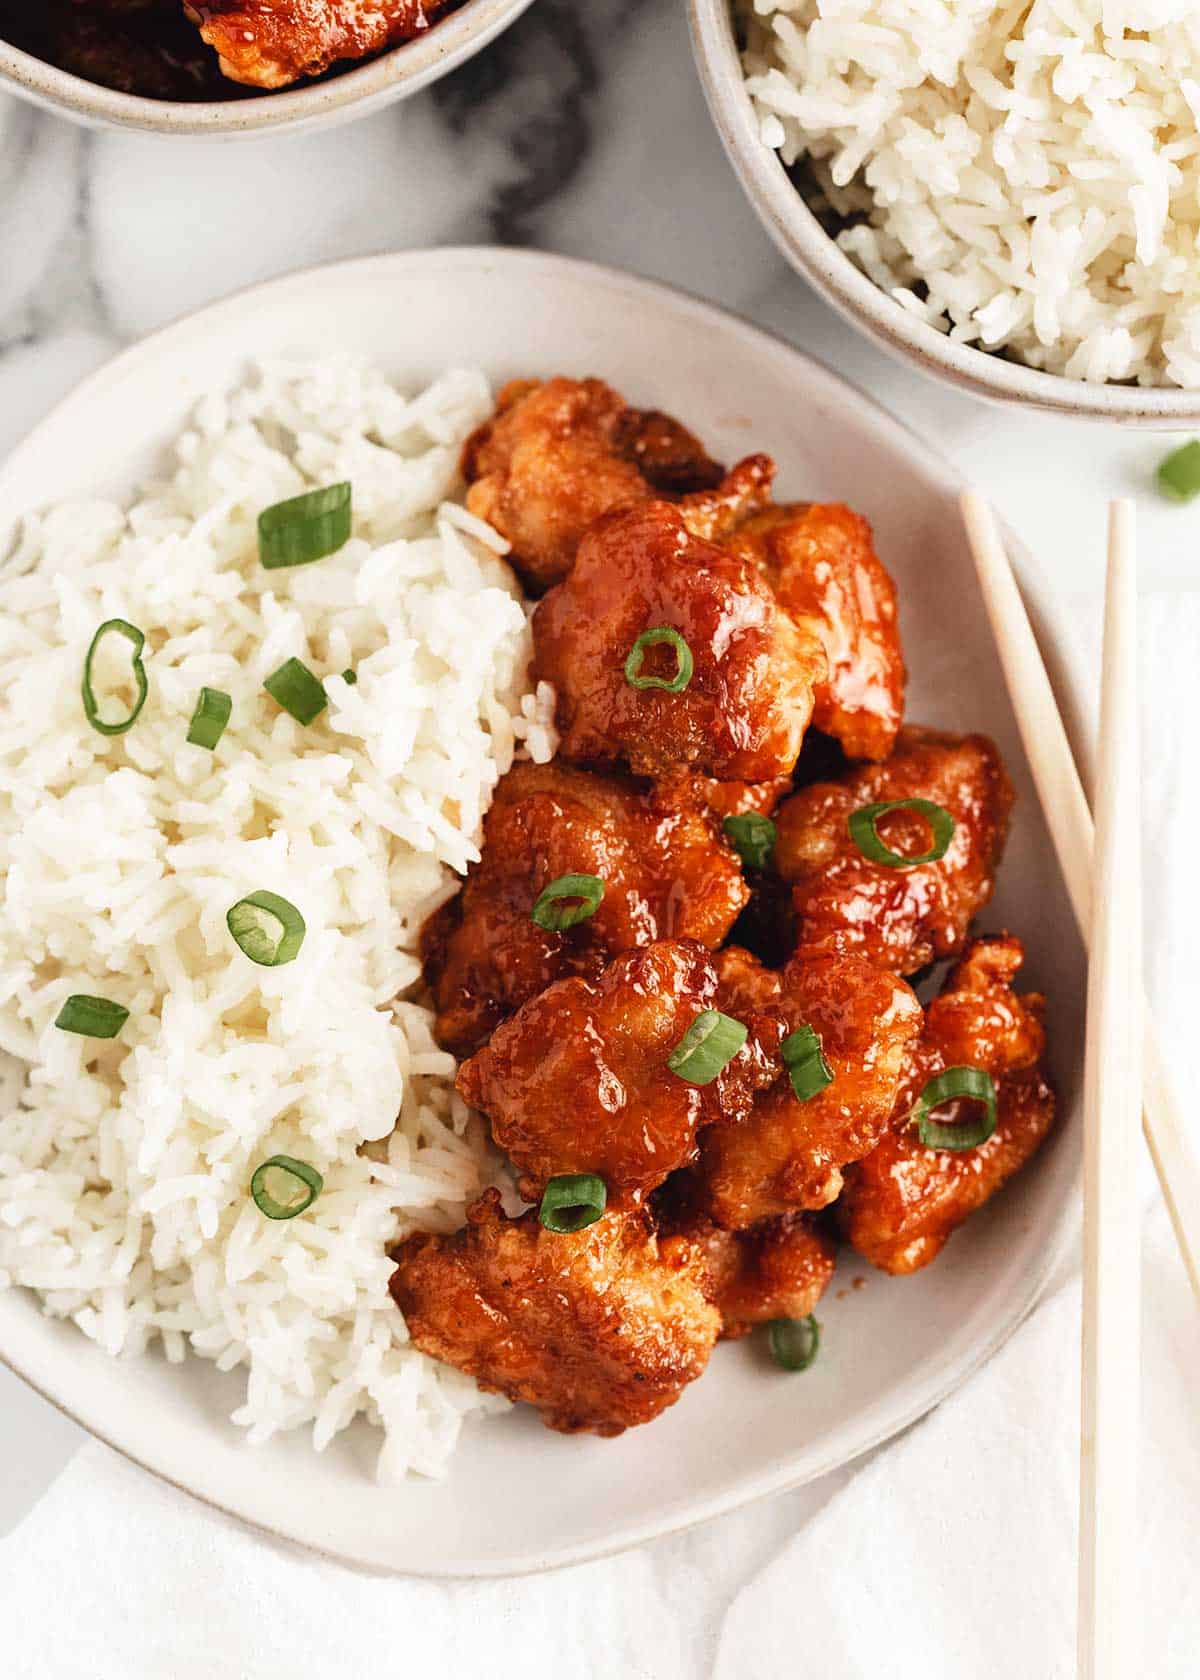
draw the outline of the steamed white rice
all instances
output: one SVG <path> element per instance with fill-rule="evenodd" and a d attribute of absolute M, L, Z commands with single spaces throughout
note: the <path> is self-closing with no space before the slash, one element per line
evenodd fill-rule
<path fill-rule="evenodd" d="M 744 67 L 765 141 L 789 165 L 807 156 L 834 211 L 853 220 L 838 242 L 884 290 L 935 327 L 961 342 L 1010 351 L 1032 366 L 1078 378 L 1200 387 L 1200 3 L 1190 0 L 738 0 L 747 31 Z"/>
<path fill-rule="evenodd" d="M 254 1441 L 306 1424 L 318 1449 L 362 1412 L 386 1431 L 382 1471 L 442 1471 L 466 1413 L 498 1404 L 413 1348 L 387 1292 L 389 1243 L 414 1226 L 451 1230 L 495 1168 L 484 1138 L 453 1090 L 454 1060 L 436 1048 L 419 990 L 418 928 L 474 857 L 492 788 L 518 752 L 545 761 L 553 751 L 551 691 L 529 692 L 527 619 L 499 537 L 456 502 L 458 446 L 492 406 L 483 374 L 457 370 L 411 398 L 366 365 L 330 360 L 263 367 L 242 390 L 204 402 L 165 474 L 129 506 L 88 501 L 33 517 L 0 575 L 0 878 L 0 1258 L 0 1285 L 24 1285 L 113 1355 L 138 1354 L 156 1342 L 173 1362 L 190 1352 L 245 1373 L 245 1398 L 232 1415 Z M 338 479 L 352 480 L 356 534 L 339 553 L 307 568 L 266 572 L 257 563 L 255 516 L 264 505 Z M 109 740 L 88 726 L 79 697 L 84 654 L 99 623 L 120 616 L 146 631 L 150 698 L 132 731 Z M 293 900 L 308 924 L 299 958 L 274 970 L 253 965 L 233 944 L 224 919 L 231 904 L 262 887 Z M 309 1161 L 325 1175 L 324 1193 L 302 1218 L 271 1222 L 247 1194 L 253 1166 L 278 1152 Z M 294 655 L 325 681 L 329 708 L 304 730 L 263 693 L 262 679 Z M 120 1037 L 108 1044 L 55 1029 L 57 1010 L 70 993 L 102 994 L 131 1011 Z M 230 693 L 233 720 L 214 754 L 185 741 L 201 685 Z"/>

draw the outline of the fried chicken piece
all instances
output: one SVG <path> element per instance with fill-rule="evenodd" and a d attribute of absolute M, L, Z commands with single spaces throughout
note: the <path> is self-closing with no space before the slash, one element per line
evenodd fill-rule
<path fill-rule="evenodd" d="M 610 1212 L 579 1233 L 558 1234 L 542 1229 L 533 1210 L 513 1221 L 502 1215 L 498 1192 L 490 1190 L 468 1210 L 468 1225 L 453 1237 L 417 1233 L 399 1245 L 391 1289 L 417 1347 L 471 1375 L 484 1388 L 536 1406 L 549 1427 L 566 1433 L 588 1430 L 607 1437 L 657 1417 L 703 1372 L 720 1329 L 720 1315 L 707 1296 L 709 1278 L 701 1250 L 684 1235 L 658 1236 L 645 1213 Z"/>
<path fill-rule="evenodd" d="M 721 953 L 719 1007 L 751 1026 L 751 1041 L 769 1055 L 775 1076 L 768 1088 L 755 1095 L 747 1117 L 737 1123 L 706 1130 L 691 1189 L 694 1205 L 726 1229 L 744 1229 L 766 1218 L 800 1209 L 818 1209 L 833 1201 L 842 1189 L 842 1168 L 867 1154 L 878 1142 L 893 1111 L 905 1053 L 920 1029 L 921 1009 L 906 983 L 857 956 L 799 950 L 779 974 L 762 968 L 747 952 L 731 949 Z M 777 1052 L 782 1039 L 805 1024 L 816 1030 L 834 1081 L 812 1097 L 799 1102 Z"/>
<path fill-rule="evenodd" d="M 184 11 L 199 28 L 203 40 L 217 52 L 221 71 L 230 80 L 256 88 L 279 89 L 302 78 L 320 76 L 338 61 L 359 59 L 423 33 L 452 0 L 208 0 L 185 3 Z"/>
<path fill-rule="evenodd" d="M 837 1251 L 835 1242 L 807 1214 L 797 1213 L 769 1219 L 743 1231 L 727 1231 L 704 1220 L 685 1228 L 702 1250 L 708 1267 L 713 1298 L 722 1316 L 723 1336 L 732 1340 L 747 1335 L 754 1326 L 780 1318 L 802 1319 L 813 1311 L 834 1273 Z"/>
<path fill-rule="evenodd" d="M 1007 835 L 1013 792 L 994 743 L 982 735 L 961 736 L 908 726 L 901 733 L 894 754 L 882 764 L 855 768 L 836 780 L 805 787 L 778 810 L 775 864 L 780 876 L 792 885 L 798 940 L 804 946 L 857 953 L 900 975 L 914 974 L 930 962 L 954 956 L 961 950 L 972 917 L 989 899 Z M 941 805 L 954 817 L 956 826 L 949 848 L 939 861 L 903 868 L 874 863 L 860 851 L 846 828 L 850 813 L 867 804 L 920 797 Z M 929 825 L 915 813 L 899 810 L 878 819 L 878 834 L 888 847 L 904 856 L 929 849 Z"/>
<path fill-rule="evenodd" d="M 869 522 L 842 504 L 799 503 L 769 507 L 742 522 L 720 541 L 759 565 L 783 607 L 798 623 L 809 624 L 822 640 L 828 660 L 828 676 L 815 688 L 813 727 L 839 740 L 850 759 L 884 760 L 892 751 L 903 716 L 905 669 L 899 636 L 895 585 L 875 552 Z"/>
<path fill-rule="evenodd" d="M 791 773 L 811 714 L 814 686 L 826 672 L 824 651 L 816 635 L 794 626 L 754 566 L 689 532 L 680 509 L 664 502 L 649 502 L 595 522 L 581 542 L 572 573 L 545 596 L 534 616 L 535 675 L 555 686 L 562 756 L 583 764 L 627 761 L 636 773 L 665 778 L 688 768 L 723 780 L 763 782 Z M 680 692 L 634 687 L 625 675 L 626 661 L 642 633 L 667 626 L 685 641 L 694 668 Z M 670 682 L 677 676 L 679 655 L 672 645 L 645 648 L 638 675 Z"/>
<path fill-rule="evenodd" d="M 437 1040 L 460 1057 L 476 1050 L 500 1022 L 556 980 L 574 974 L 594 979 L 613 956 L 662 938 L 688 938 L 714 949 L 725 937 L 749 895 L 737 857 L 720 830 L 726 803 L 742 808 L 772 808 L 781 786 L 749 787 L 733 783 L 726 798 L 714 792 L 725 786 L 685 775 L 659 788 L 619 775 L 592 775 L 557 762 L 546 765 L 518 764 L 500 782 L 485 822 L 481 860 L 469 873 L 461 893 L 430 918 L 421 936 L 425 971 L 438 1010 Z M 550 882 L 569 874 L 595 875 L 605 883 L 604 897 L 591 917 L 564 931 L 545 931 L 530 918 L 533 905 Z"/>
<path fill-rule="evenodd" d="M 1044 1048 L 1043 1000 L 1038 994 L 1015 995 L 1011 985 L 1024 957 L 1021 942 L 1007 935 L 973 941 L 927 1012 L 921 1036 L 909 1052 L 892 1123 L 885 1137 L 866 1158 L 847 1171 L 845 1192 L 838 1206 L 838 1219 L 849 1243 L 877 1268 L 900 1276 L 917 1270 L 934 1260 L 955 1228 L 984 1203 L 1033 1155 L 1054 1122 L 1055 1098 L 1039 1067 Z M 945 1067 L 970 1066 L 989 1072 L 995 1082 L 999 1117 L 995 1133 L 978 1147 L 954 1151 L 923 1146 L 910 1114 L 927 1082 Z"/>
<path fill-rule="evenodd" d="M 748 1042 L 709 1085 L 697 1086 L 672 1071 L 666 1062 L 700 1013 L 714 1006 L 718 980 L 710 954 L 695 941 L 659 941 L 615 959 L 596 981 L 566 978 L 530 1000 L 458 1071 L 457 1088 L 466 1101 L 489 1117 L 494 1141 L 513 1159 L 524 1199 L 537 1200 L 551 1176 L 588 1171 L 604 1178 L 610 1201 L 640 1199 L 693 1157 L 699 1127 L 746 1113 L 753 1093 L 774 1078 L 769 1049 L 759 1040 Z"/>
<path fill-rule="evenodd" d="M 177 0 L 49 0 L 49 4 L 33 9 L 12 4 L 14 40 L 71 73 L 126 94 L 169 101 L 219 98 L 225 88 L 214 61 L 182 14 Z M 9 32 L 9 3 L 0 0 L 0 29 Z"/>
<path fill-rule="evenodd" d="M 617 392 L 600 380 L 557 377 L 544 382 L 516 379 L 501 389 L 495 414 L 468 439 L 462 458 L 469 508 L 500 531 L 512 544 L 511 560 L 529 585 L 542 590 L 562 580 L 571 569 L 584 531 L 603 514 L 655 498 L 677 498 L 688 525 L 699 535 L 713 536 L 768 504 L 774 468 L 768 457 L 751 456 L 726 475 L 690 431 L 665 413 L 632 409 Z"/>

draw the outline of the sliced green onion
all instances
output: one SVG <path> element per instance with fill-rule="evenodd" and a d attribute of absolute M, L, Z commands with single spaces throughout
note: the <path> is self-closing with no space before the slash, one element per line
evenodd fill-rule
<path fill-rule="evenodd" d="M 352 669 L 347 668 L 342 674 L 343 681 L 350 686 L 355 686 L 358 681 L 357 673 Z"/>
<path fill-rule="evenodd" d="M 351 486 L 348 481 L 305 493 L 270 506 L 261 512 L 258 519 L 259 559 L 265 569 L 281 569 L 311 563 L 341 548 L 351 535 Z"/>
<path fill-rule="evenodd" d="M 266 890 L 260 890 L 239 901 L 227 913 L 227 926 L 238 946 L 248 958 L 260 966 L 275 967 L 291 962 L 299 952 L 306 933 L 306 925 L 298 909 L 286 899 Z"/>
<path fill-rule="evenodd" d="M 914 1110 L 921 1142 L 929 1147 L 950 1150 L 963 1150 L 979 1146 L 992 1136 L 999 1121 L 994 1081 L 986 1071 L 969 1067 L 952 1067 L 933 1077 L 923 1089 Z M 932 1118 L 932 1111 L 946 1102 L 964 1099 L 983 1106 L 974 1118 L 952 1123 L 940 1122 Z"/>
<path fill-rule="evenodd" d="M 1189 502 L 1200 493 L 1200 441 L 1192 440 L 1173 451 L 1162 461 L 1157 470 L 1157 481 L 1161 492 L 1170 499 L 1180 502 Z"/>
<path fill-rule="evenodd" d="M 215 749 L 229 721 L 232 707 L 231 697 L 225 692 L 202 687 L 199 699 L 193 714 L 186 738 L 188 742 L 210 750 Z"/>
<path fill-rule="evenodd" d="M 98 1039 L 111 1039 L 117 1036 L 129 1016 L 129 1010 L 107 998 L 76 994 L 66 998 L 53 1025 L 66 1032 Z"/>
<path fill-rule="evenodd" d="M 307 726 L 327 707 L 328 699 L 322 684 L 299 659 L 290 658 L 266 679 L 263 686 L 276 702 L 300 723 Z"/>
<path fill-rule="evenodd" d="M 540 1203 L 538 1216 L 541 1224 L 550 1231 L 561 1234 L 579 1231 L 597 1221 L 606 1210 L 607 1192 L 604 1180 L 595 1174 L 581 1173 L 552 1177 L 547 1184 Z"/>
<path fill-rule="evenodd" d="M 253 1173 L 250 1186 L 251 1196 L 261 1212 L 271 1220 L 289 1220 L 306 1211 L 318 1197 L 324 1186 L 323 1174 L 307 1163 L 285 1155 L 277 1155 L 260 1164 Z"/>
<path fill-rule="evenodd" d="M 726 817 L 723 824 L 724 832 L 747 866 L 761 871 L 768 866 L 777 836 L 776 825 L 768 818 L 754 812 Z"/>
<path fill-rule="evenodd" d="M 704 1086 L 712 1082 L 741 1049 L 748 1035 L 748 1029 L 744 1024 L 711 1008 L 699 1013 L 667 1061 L 670 1070 L 693 1085 Z"/>
<path fill-rule="evenodd" d="M 821 1326 L 813 1314 L 801 1319 L 780 1318 L 770 1321 L 768 1333 L 771 1354 L 776 1364 L 789 1373 L 806 1371 L 816 1360 L 820 1346 Z"/>
<path fill-rule="evenodd" d="M 130 729 L 142 710 L 148 694 L 148 680 L 141 656 L 145 645 L 144 632 L 123 619 L 112 619 L 103 623 L 95 633 L 85 658 L 82 686 L 82 696 L 85 713 L 90 724 L 97 732 L 110 737 L 122 734 Z M 102 640 L 109 634 L 117 634 L 128 640 L 132 647 L 131 667 L 136 689 L 136 698 L 127 716 L 121 720 L 109 721 L 101 719 L 92 681 L 93 663 Z"/>
<path fill-rule="evenodd" d="M 919 797 L 867 804 L 852 812 L 847 819 L 849 834 L 861 853 L 872 862 L 894 868 L 906 868 L 940 860 L 945 854 L 955 833 L 956 823 L 954 818 L 942 805 Z M 895 810 L 911 811 L 927 820 L 931 830 L 931 846 L 924 853 L 908 856 L 892 851 L 881 839 L 877 830 L 878 819 Z"/>
<path fill-rule="evenodd" d="M 557 878 L 544 889 L 535 902 L 530 913 L 535 924 L 547 931 L 561 931 L 572 927 L 592 916 L 604 897 L 605 883 L 595 875 L 569 874 Z"/>
<path fill-rule="evenodd" d="M 804 1024 L 786 1037 L 780 1048 L 781 1059 L 788 1072 L 794 1095 L 798 1101 L 807 1101 L 833 1082 L 834 1076 L 824 1056 L 821 1037 L 810 1025 Z"/>
<path fill-rule="evenodd" d="M 636 639 L 625 661 L 624 674 L 627 682 L 637 690 L 660 689 L 673 694 L 681 693 L 688 685 L 694 672 L 694 660 L 686 640 L 674 628 L 663 626 L 645 631 Z M 675 654 L 676 664 L 675 673 L 670 679 L 639 675 L 647 648 L 660 644 L 668 644 Z"/>

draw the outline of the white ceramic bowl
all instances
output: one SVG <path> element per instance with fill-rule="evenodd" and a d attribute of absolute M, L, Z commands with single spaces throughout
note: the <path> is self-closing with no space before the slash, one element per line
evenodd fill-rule
<path fill-rule="evenodd" d="M 398 1572 L 468 1576 L 526 1571 L 582 1560 L 679 1528 L 829 1471 L 905 1427 L 950 1391 L 999 1346 L 1029 1309 L 1074 1225 L 1084 980 L 1083 956 L 1022 753 L 957 512 L 958 481 L 943 461 L 861 393 L 795 350 L 707 304 L 620 273 L 536 253 L 437 249 L 347 263 L 261 286 L 200 312 L 125 352 L 82 384 L 0 467 L 0 556 L 23 512 L 78 493 L 126 492 L 184 424 L 198 397 L 241 376 L 251 355 L 328 347 L 367 353 L 404 381 L 423 382 L 452 363 L 481 363 L 496 381 L 520 374 L 603 374 L 638 403 L 675 411 L 726 459 L 762 447 L 780 462 L 783 495 L 847 499 L 873 520 L 881 553 L 898 578 L 913 719 L 990 732 L 1000 743 L 1020 794 L 1011 845 L 985 928 L 1010 927 L 1028 941 L 1027 985 L 1046 990 L 1062 1121 L 1031 1169 L 953 1239 L 940 1262 L 912 1279 L 888 1279 L 844 1258 L 822 1308 L 822 1358 L 807 1375 L 788 1377 L 769 1365 L 759 1338 L 718 1347 L 709 1370 L 660 1421 L 611 1441 L 550 1434 L 526 1407 L 468 1428 L 448 1479 L 383 1490 L 371 1481 L 375 1434 L 358 1425 L 317 1457 L 303 1435 L 250 1450 L 228 1419 L 242 1383 L 197 1360 L 175 1368 L 156 1356 L 115 1362 L 71 1325 L 44 1318 L 28 1294 L 0 1291 L 0 1357 L 90 1430 L 165 1479 L 266 1529 L 355 1562 Z"/>
<path fill-rule="evenodd" d="M 984 397 L 1070 415 L 1169 429 L 1200 425 L 1200 390 L 1087 383 L 1028 368 L 1000 355 L 954 342 L 915 316 L 876 286 L 830 237 L 797 190 L 776 153 L 763 144 L 741 70 L 733 24 L 731 0 L 688 0 L 693 50 L 708 105 L 726 151 L 755 211 L 784 256 L 837 310 L 885 349 L 925 371 Z"/>
<path fill-rule="evenodd" d="M 409 96 L 464 63 L 520 16 L 533 0 L 469 0 L 422 35 L 340 75 L 302 87 L 226 101 L 174 102 L 139 97 L 112 90 L 60 69 L 0 39 L 0 84 L 34 103 L 91 126 L 132 130 L 168 136 L 209 136 L 231 139 L 285 129 L 294 131 L 333 126 Z"/>

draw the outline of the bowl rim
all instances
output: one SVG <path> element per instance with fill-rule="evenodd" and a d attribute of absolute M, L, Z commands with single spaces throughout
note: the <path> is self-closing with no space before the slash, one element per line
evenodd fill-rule
<path fill-rule="evenodd" d="M 455 1567 L 393 1567 L 320 1545 L 166 1470 L 147 1446 L 138 1447 L 88 1418 L 88 1407 L 58 1391 L 36 1364 L 0 1345 L 0 1361 L 63 1413 L 130 1462 L 202 1504 L 276 1540 L 331 1558 L 342 1566 L 370 1576 L 437 1580 L 510 1578 L 545 1573 L 612 1556 L 662 1537 L 682 1533 L 772 1495 L 794 1489 L 862 1458 L 898 1436 L 961 1386 L 998 1352 L 1040 1302 L 1078 1238 L 1082 1162 L 1077 1156 L 1049 1243 L 1029 1257 L 1020 1288 L 986 1334 L 958 1354 L 950 1366 L 916 1380 L 902 1405 L 892 1404 L 848 1454 L 833 1442 L 824 1456 L 800 1467 L 792 1457 L 740 1479 L 736 1493 L 715 1492 L 668 1518 L 648 1517 L 625 1525 L 603 1544 L 579 1542 L 501 1562 L 474 1559 Z M 382 286 L 393 285 L 406 268 L 435 261 L 449 268 L 478 267 L 532 283 L 549 271 L 626 294 L 635 313 L 639 299 L 654 299 L 690 316 L 700 341 L 708 323 L 733 331 L 745 342 L 757 341 L 856 403 L 873 423 L 903 435 L 906 447 L 930 475 L 954 495 L 962 486 L 961 475 L 936 447 L 851 379 L 741 314 L 681 288 L 606 265 L 534 250 L 460 246 L 401 251 L 310 266 L 268 281 L 248 285 L 164 325 L 115 354 L 56 403 L 0 461 L 0 493 L 40 436 L 83 392 L 98 393 L 120 382 L 125 373 L 153 356 L 179 332 L 209 321 L 217 329 L 225 312 L 344 274 L 377 272 Z M 1032 580 L 1037 605 L 1036 574 L 1020 539 L 1006 529 L 1006 541 L 1021 573 Z"/>
<path fill-rule="evenodd" d="M 932 374 L 986 398 L 1071 416 L 1163 428 L 1182 427 L 1200 422 L 1200 389 L 1095 384 L 1033 369 L 978 348 L 953 341 L 911 313 L 882 290 L 837 246 L 797 191 L 777 154 L 763 143 L 738 56 L 730 0 L 686 0 L 693 54 L 709 110 L 727 155 L 759 220 L 787 260 L 835 309 L 887 351 Z"/>
<path fill-rule="evenodd" d="M 339 120 L 420 89 L 460 65 L 512 23 L 534 2 L 530 0 L 466 0 L 465 4 L 414 39 L 397 44 L 369 62 L 330 80 L 255 97 L 221 101 L 176 102 L 129 94 L 108 88 L 54 66 L 0 37 L 0 86 L 50 109 L 93 124 L 162 135 L 240 137 Z"/>

